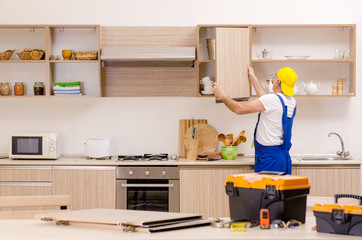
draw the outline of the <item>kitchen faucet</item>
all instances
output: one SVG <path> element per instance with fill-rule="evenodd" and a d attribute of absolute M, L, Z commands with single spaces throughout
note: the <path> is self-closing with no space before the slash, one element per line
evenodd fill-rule
<path fill-rule="evenodd" d="M 341 143 L 342 151 L 337 151 L 336 154 L 341 157 L 343 158 L 347 158 L 350 154 L 349 151 L 345 152 L 344 143 L 342 138 L 339 134 L 334 132 L 330 132 L 328 135 L 328 137 L 331 137 L 332 135 L 336 135 L 339 139 Z"/>

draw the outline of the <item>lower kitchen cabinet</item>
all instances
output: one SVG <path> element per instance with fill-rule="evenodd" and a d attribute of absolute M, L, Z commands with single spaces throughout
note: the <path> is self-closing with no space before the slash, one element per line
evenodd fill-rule
<path fill-rule="evenodd" d="M 185 213 L 190 213 L 201 214 L 205 217 L 230 217 L 229 208 L 229 204 L 228 197 L 225 192 L 224 184 L 228 175 L 253 172 L 253 168 L 248 166 L 244 167 L 203 167 L 180 167 L 180 212 Z"/>
<path fill-rule="evenodd" d="M 52 166 L 0 166 L 0 196 L 18 196 L 41 195 L 52 195 Z"/>
<path fill-rule="evenodd" d="M 361 193 L 360 166 L 352 167 L 326 167 L 325 165 L 320 167 L 310 166 L 305 166 L 297 167 L 297 174 L 300 175 L 307 176 L 309 180 L 309 184 L 311 185 L 310 192 L 309 196 L 317 196 L 332 197 L 336 194 L 353 194 L 360 195 Z"/>
<path fill-rule="evenodd" d="M 53 166 L 53 194 L 58 195 L 71 195 L 71 209 L 74 210 L 94 208 L 115 208 L 116 186 L 116 173 L 115 175 L 116 168 L 111 166 Z"/>

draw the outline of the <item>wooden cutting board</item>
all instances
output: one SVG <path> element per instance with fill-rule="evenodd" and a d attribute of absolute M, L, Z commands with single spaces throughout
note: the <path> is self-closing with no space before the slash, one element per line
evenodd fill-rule
<path fill-rule="evenodd" d="M 186 131 L 194 124 L 201 123 L 207 123 L 207 120 L 205 119 L 180 119 L 179 122 L 179 157 L 184 158 L 186 157 L 186 149 L 184 145 L 184 139 Z"/>
<path fill-rule="evenodd" d="M 201 154 L 205 152 L 215 152 L 217 149 L 219 140 L 218 139 L 218 134 L 216 130 L 210 125 L 205 123 L 197 123 L 199 124 L 194 124 L 197 128 L 198 145 L 197 154 Z M 191 127 L 186 131 L 184 139 L 184 144 L 187 151 L 189 149 L 189 145 L 192 137 L 192 127 Z"/>

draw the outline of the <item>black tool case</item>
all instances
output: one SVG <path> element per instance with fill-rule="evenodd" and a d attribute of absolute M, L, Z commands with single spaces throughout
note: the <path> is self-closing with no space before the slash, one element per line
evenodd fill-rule
<path fill-rule="evenodd" d="M 323 205 L 319 204 L 315 204 L 313 208 L 314 215 L 316 218 L 317 232 L 330 233 L 350 235 L 362 236 L 362 206 L 352 206 L 348 205 L 342 206 L 338 204 L 338 198 L 354 198 L 359 200 L 359 205 L 362 205 L 362 196 L 345 194 L 336 194 L 335 197 L 335 204 L 325 204 Z"/>
<path fill-rule="evenodd" d="M 280 219 L 286 222 L 292 219 L 305 223 L 306 206 L 306 202 L 310 187 L 307 177 L 303 176 L 289 175 L 277 175 L 267 174 L 263 173 L 254 173 L 233 175 L 229 175 L 225 183 L 226 192 L 229 197 L 230 217 L 232 220 L 243 221 L 259 220 L 260 209 L 268 209 L 270 214 L 270 222 L 276 219 Z"/>

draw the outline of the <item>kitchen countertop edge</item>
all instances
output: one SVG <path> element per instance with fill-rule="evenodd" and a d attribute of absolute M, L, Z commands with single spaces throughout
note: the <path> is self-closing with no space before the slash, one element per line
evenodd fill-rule
<path fill-rule="evenodd" d="M 223 159 L 215 161 L 191 161 L 184 158 L 180 158 L 179 161 L 164 161 L 166 162 L 154 161 L 136 162 L 128 161 L 120 162 L 113 159 L 109 160 L 104 160 L 88 159 L 80 157 L 73 157 L 71 158 L 63 157 L 56 160 L 15 160 L 7 158 L 3 159 L 0 159 L 0 166 L 14 166 L 18 165 L 27 166 L 110 166 L 141 165 L 139 166 L 145 165 L 150 166 L 154 165 L 187 166 L 254 166 L 254 157 L 238 157 L 234 160 L 223 160 Z M 347 166 L 361 165 L 361 161 L 357 160 L 341 161 L 318 161 L 302 162 L 298 159 L 292 156 L 292 164 L 296 166 Z"/>

